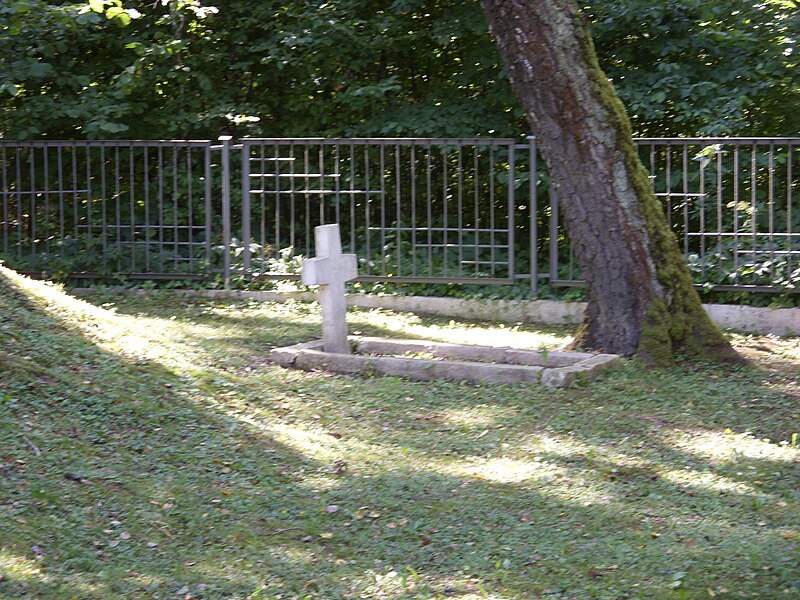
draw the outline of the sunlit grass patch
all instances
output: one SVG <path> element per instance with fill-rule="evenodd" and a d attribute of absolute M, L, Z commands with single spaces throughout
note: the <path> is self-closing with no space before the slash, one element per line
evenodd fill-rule
<path fill-rule="evenodd" d="M 476 344 L 498 346 L 508 346 L 535 349 L 555 349 L 564 346 L 570 339 L 570 327 L 551 327 L 546 330 L 505 323 L 473 323 L 443 318 L 424 318 L 413 314 L 392 312 L 384 309 L 352 309 L 348 320 L 357 335 L 361 325 L 370 328 L 379 327 L 387 333 L 402 337 L 419 337 L 435 341 L 463 344 Z"/>

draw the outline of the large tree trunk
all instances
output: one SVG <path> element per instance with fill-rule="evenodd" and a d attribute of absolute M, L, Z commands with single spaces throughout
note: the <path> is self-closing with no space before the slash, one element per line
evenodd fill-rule
<path fill-rule="evenodd" d="M 640 356 L 654 363 L 669 362 L 676 352 L 733 360 L 738 356 L 705 313 L 660 204 L 652 192 L 647 174 L 636 152 L 627 115 L 612 86 L 598 64 L 586 22 L 572 0 L 481 0 L 489 25 L 546 162 L 583 275 L 588 283 L 588 307 L 575 344 L 615 353 Z"/>

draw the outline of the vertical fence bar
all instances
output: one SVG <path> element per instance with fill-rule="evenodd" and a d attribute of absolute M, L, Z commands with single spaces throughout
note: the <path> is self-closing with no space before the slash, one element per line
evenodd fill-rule
<path fill-rule="evenodd" d="M 385 146 L 382 142 L 379 146 L 379 171 L 380 193 L 380 230 L 381 252 L 381 275 L 387 276 L 386 246 L 386 177 Z"/>
<path fill-rule="evenodd" d="M 474 254 L 475 276 L 479 275 L 480 271 L 480 260 L 481 256 L 480 247 L 481 233 L 480 228 L 481 222 L 480 203 L 479 205 L 480 195 L 479 167 L 480 151 L 480 146 L 476 144 L 473 159 L 473 180 L 474 196 L 473 200 L 474 212 Z"/>
<path fill-rule="evenodd" d="M 32 257 L 36 252 L 37 239 L 36 216 L 36 203 L 37 191 L 35 165 L 36 159 L 36 148 L 31 146 L 30 151 L 30 199 L 29 204 L 30 208 L 28 229 L 30 237 L 30 253 Z"/>
<path fill-rule="evenodd" d="M 365 245 L 366 249 L 367 263 L 368 266 L 372 264 L 370 225 L 370 205 L 371 201 L 370 178 L 369 146 L 365 144 L 363 147 L 364 157 L 365 180 L 364 187 L 365 190 L 364 195 L 365 233 L 366 242 Z"/>
<path fill-rule="evenodd" d="M 751 260 L 755 263 L 757 259 L 757 232 L 758 228 L 757 223 L 758 216 L 757 203 L 757 144 L 754 143 L 751 148 L 751 220 L 752 242 L 752 251 Z"/>
<path fill-rule="evenodd" d="M 194 222 L 193 199 L 193 184 L 192 147 L 188 145 L 186 149 L 187 205 L 187 222 L 186 235 L 188 267 L 190 273 L 195 273 L 195 263 L 196 259 L 194 241 Z M 133 193 L 133 185 L 132 187 L 132 195 Z"/>
<path fill-rule="evenodd" d="M 401 200 L 402 196 L 401 167 L 401 146 L 395 143 L 395 209 L 396 207 L 395 221 L 396 269 L 397 267 L 396 275 L 399 276 L 403 275 L 402 268 L 402 253 L 401 249 L 402 231 L 402 219 Z"/>
<path fill-rule="evenodd" d="M 250 178 L 251 146 L 247 141 L 243 141 L 241 151 L 242 193 L 241 205 L 242 221 L 242 243 L 243 247 L 242 252 L 244 273 L 249 274 L 251 267 L 251 252 L 250 248 L 251 240 L 251 220 L 252 218 Z M 230 177 L 229 164 L 229 160 L 230 140 L 227 144 L 228 150 L 228 177 Z M 230 196 L 229 198 L 229 211 L 230 209 Z"/>
<path fill-rule="evenodd" d="M 121 255 L 120 251 L 122 242 L 122 222 L 121 205 L 120 182 L 120 160 L 119 147 L 114 147 L 114 189 L 115 211 L 115 219 L 113 227 L 115 234 L 114 240 L 117 251 L 116 270 L 121 271 Z M 103 171 L 101 179 L 105 181 L 105 158 L 104 153 L 105 149 L 101 147 L 101 162 L 103 165 Z M 103 240 L 105 245 L 105 237 Z"/>
<path fill-rule="evenodd" d="M 64 202 L 64 182 L 63 159 L 62 153 L 63 148 L 61 144 L 58 144 L 57 149 L 58 197 L 58 208 L 59 222 L 58 226 L 59 234 L 59 255 L 63 257 L 63 242 L 65 234 L 65 216 L 64 211 L 65 207 Z"/>
<path fill-rule="evenodd" d="M 143 150 L 143 170 L 144 204 L 144 208 L 145 266 L 146 271 L 150 272 L 151 266 L 150 262 L 151 248 L 151 233 L 150 210 L 150 180 L 148 147 L 144 145 Z M 208 170 L 208 194 L 210 203 L 210 153 L 207 158 Z M 210 247 L 209 249 L 209 261 L 210 259 Z"/>
<path fill-rule="evenodd" d="M 173 268 L 178 269 L 179 247 L 178 243 L 180 238 L 179 231 L 179 215 L 178 210 L 179 204 L 178 167 L 178 158 L 179 148 L 173 144 L 171 149 L 172 151 L 172 191 L 173 225 Z"/>
<path fill-rule="evenodd" d="M 91 244 L 93 241 L 93 206 L 94 200 L 93 195 L 92 180 L 91 157 L 92 159 L 91 147 L 86 147 L 85 152 L 86 186 L 87 202 L 86 201 L 87 211 L 87 244 Z"/>
<path fill-rule="evenodd" d="M 417 231 L 416 198 L 416 145 L 412 143 L 410 149 L 410 168 L 409 172 L 410 182 L 410 215 L 411 247 L 412 257 L 411 264 L 411 276 L 417 276 Z"/>
<path fill-rule="evenodd" d="M 212 179 L 211 156 L 211 145 L 210 142 L 204 147 L 204 180 L 205 220 L 204 224 L 205 246 L 205 259 L 206 263 L 210 268 L 212 257 Z M 145 170 L 146 168 L 146 147 L 145 149 Z M 145 180 L 145 190 L 147 190 L 146 178 Z M 148 251 L 145 256 L 150 256 Z M 149 245 L 145 249 L 149 249 Z M 148 219 L 145 219 L 146 224 Z"/>
<path fill-rule="evenodd" d="M 310 184 L 308 175 L 310 170 L 309 143 L 303 144 L 303 193 L 305 212 L 304 211 L 305 220 L 304 224 L 305 236 L 305 244 L 306 252 L 309 253 L 312 246 L 312 240 L 314 236 L 312 234 L 314 225 L 311 216 L 310 191 Z"/>
<path fill-rule="evenodd" d="M 774 195 L 774 144 L 770 143 L 768 147 L 768 200 L 767 204 L 768 208 L 768 234 L 770 258 L 770 280 L 774 280 L 775 270 L 775 240 Z"/>
<path fill-rule="evenodd" d="M 351 252 L 355 252 L 356 246 L 356 210 L 355 187 L 356 170 L 355 147 L 351 141 L 349 147 L 349 174 L 350 183 L 349 187 L 350 207 L 350 246 Z"/>
<path fill-rule="evenodd" d="M 17 213 L 17 254 L 20 258 L 22 256 L 23 236 L 23 194 L 24 186 L 22 185 L 21 164 L 21 156 L 20 147 L 17 146 L 15 156 L 16 183 Z"/>
<path fill-rule="evenodd" d="M 717 271 L 719 275 L 724 271 L 723 258 L 723 167 L 723 152 L 718 149 L 717 154 L 717 160 L 716 185 L 717 191 L 716 195 L 717 221 L 716 225 L 717 229 Z"/>
<path fill-rule="evenodd" d="M 496 198 L 495 193 L 495 147 L 490 144 L 489 151 L 489 201 L 490 213 L 489 217 L 490 225 L 490 253 L 491 275 L 494 278 L 496 271 L 496 219 L 495 202 Z"/>
<path fill-rule="evenodd" d="M 739 264 L 739 191 L 739 175 L 740 165 L 739 146 L 734 144 L 733 159 L 733 252 L 734 284 L 738 285 L 740 281 Z"/>
<path fill-rule="evenodd" d="M 72 189 L 72 212 L 74 253 L 76 256 L 78 251 L 79 219 L 79 201 L 78 199 L 79 187 L 77 171 L 78 153 L 77 147 L 74 143 L 71 147 L 71 163 Z"/>
<path fill-rule="evenodd" d="M 657 191 L 656 186 L 656 176 L 657 172 L 656 167 L 656 144 L 652 143 L 649 147 L 650 179 L 652 186 L 653 192 Z M 667 149 L 668 152 L 668 146 Z"/>
<path fill-rule="evenodd" d="M 163 147 L 158 145 L 157 154 L 157 203 L 158 223 L 157 227 L 158 235 L 158 250 L 157 255 L 160 261 L 164 251 L 164 203 L 163 158 Z"/>
<path fill-rule="evenodd" d="M 49 146 L 43 147 L 43 176 L 44 190 L 43 188 L 45 206 L 44 211 L 44 237 L 45 253 L 49 260 L 50 257 L 51 226 L 50 221 L 50 191 L 49 168 Z"/>
<path fill-rule="evenodd" d="M 30 252 L 31 256 L 35 255 L 36 251 L 36 194 L 35 157 L 36 151 L 35 147 L 30 147 L 29 179 L 29 187 L 30 191 L 29 198 L 29 210 L 28 227 L 30 247 Z"/>
<path fill-rule="evenodd" d="M 108 186 L 106 167 L 106 160 L 105 147 L 100 147 L 100 161 L 101 165 L 100 178 L 100 193 L 102 205 L 101 208 L 101 223 L 102 229 L 101 242 L 103 251 L 102 264 L 104 270 L 108 268 L 108 242 L 107 238 L 108 224 L 108 207 L 107 209 L 108 200 L 107 196 Z M 115 182 L 118 186 L 118 177 Z"/>
<path fill-rule="evenodd" d="M 683 204 L 683 253 L 684 257 L 689 256 L 689 240 L 691 236 L 689 234 L 691 228 L 689 222 L 689 150 L 688 145 L 683 143 L 683 155 L 681 167 L 684 173 Z M 670 193 L 672 193 L 672 174 L 669 166 L 667 166 L 667 178 L 670 188 Z M 667 151 L 670 156 L 672 153 L 672 147 L 667 144 Z M 698 163 L 701 173 L 703 169 L 703 162 Z M 698 193 L 702 192 L 698 189 Z"/>
<path fill-rule="evenodd" d="M 530 273 L 531 279 L 530 284 L 531 294 L 538 294 L 538 162 L 536 140 L 535 136 L 528 136 L 529 166 L 529 235 Z"/>
<path fill-rule="evenodd" d="M 194 202 L 195 187 L 194 186 L 194 156 L 192 156 L 192 148 L 190 145 L 186 150 L 187 155 L 186 160 L 186 164 L 187 176 L 189 180 L 189 187 L 188 191 L 189 199 L 189 225 L 187 241 L 189 242 L 189 273 L 197 273 L 197 263 L 201 255 L 197 249 L 197 245 L 195 234 L 195 229 L 198 228 L 195 224 L 197 217 Z"/>
<path fill-rule="evenodd" d="M 281 166 L 283 161 L 281 156 L 280 145 L 276 143 L 272 147 L 272 152 L 271 157 L 273 161 L 273 165 L 272 174 L 274 178 L 274 238 L 275 250 L 279 251 L 282 245 L 281 228 L 282 223 L 281 202 Z M 261 168 L 266 170 L 266 164 Z M 263 243 L 266 247 L 266 238 Z"/>
<path fill-rule="evenodd" d="M 223 273 L 224 287 L 227 291 L 231 289 L 231 207 L 230 184 L 230 148 L 232 136 L 221 136 L 217 139 L 222 143 L 221 156 L 221 181 L 222 203 L 223 247 Z"/>
<path fill-rule="evenodd" d="M 267 160 L 266 153 L 266 146 L 263 142 L 258 145 L 258 171 L 257 175 L 259 180 L 258 188 L 259 206 L 259 231 L 258 235 L 259 255 L 259 261 L 260 271 L 263 272 L 267 253 L 267 204 L 268 194 L 267 183 L 269 175 L 266 171 Z M 279 186 L 279 178 L 277 173 L 272 182 Z M 253 176 L 251 167 L 248 171 L 248 181 Z M 275 238 L 275 246 L 278 247 L 277 236 Z M 277 210 L 277 195 L 275 199 L 276 208 Z M 278 216 L 275 215 L 275 220 L 277 224 Z M 252 185 L 250 185 L 250 190 L 252 194 Z M 245 177 L 243 175 L 243 187 Z M 242 154 L 244 160 L 244 150 Z"/>
<path fill-rule="evenodd" d="M 3 247 L 3 253 L 8 253 L 9 249 L 9 203 L 10 187 L 8 183 L 7 163 L 8 155 L 6 148 L 3 146 L 0 160 L 2 163 L 2 211 Z"/>
<path fill-rule="evenodd" d="M 793 253 L 795 247 L 793 243 L 794 236 L 793 229 L 792 199 L 794 183 L 792 178 L 793 176 L 793 160 L 794 148 L 790 143 L 787 147 L 787 198 L 786 202 L 787 234 L 787 242 L 786 246 L 787 254 L 787 272 L 790 276 L 793 272 Z"/>
<path fill-rule="evenodd" d="M 684 257 L 688 257 L 689 251 L 689 198 L 689 179 L 688 144 L 683 142 L 682 147 L 682 169 L 683 213 L 683 249 Z"/>
<path fill-rule="evenodd" d="M 433 259 L 432 252 L 433 238 L 432 234 L 433 222 L 432 199 L 432 172 L 431 155 L 432 149 L 430 143 L 426 143 L 426 206 L 427 228 L 427 273 L 430 277 L 433 273 Z"/>
<path fill-rule="evenodd" d="M 442 220 L 442 238 L 443 260 L 443 274 L 446 276 L 449 272 L 448 254 L 449 228 L 448 199 L 448 151 L 447 146 L 443 146 L 441 151 L 442 161 L 442 209 L 443 213 Z"/>
<path fill-rule="evenodd" d="M 463 144 L 459 143 L 457 146 L 457 210 L 458 244 L 458 266 L 457 273 L 459 277 L 463 276 L 463 263 L 464 259 L 463 252 L 464 243 L 463 236 L 464 227 L 463 216 Z"/>
<path fill-rule="evenodd" d="M 666 145 L 664 150 L 665 154 L 665 197 L 668 224 L 671 228 L 672 196 L 672 146 Z M 651 177 L 655 174 L 655 170 L 651 170 Z M 684 200 L 686 200 L 686 196 L 684 196 Z"/>
<path fill-rule="evenodd" d="M 130 190 L 128 194 L 130 197 L 130 214 L 131 222 L 130 226 L 131 234 L 131 271 L 136 273 L 136 251 L 137 247 L 136 236 L 136 150 L 132 143 L 128 147 L 128 175 L 130 179 Z M 190 175 L 189 182 L 192 180 Z"/>
<path fill-rule="evenodd" d="M 295 179 L 295 145 L 293 141 L 289 145 L 289 155 L 291 159 L 290 164 L 289 192 L 290 206 L 290 244 L 292 248 L 296 249 L 296 203 L 294 183 Z"/>
<path fill-rule="evenodd" d="M 340 232 L 341 230 L 341 200 L 340 196 L 341 192 L 341 167 L 340 163 L 341 159 L 340 155 L 341 143 L 337 142 L 334 146 L 334 171 L 333 175 L 334 181 L 335 216 L 335 222 L 340 225 Z"/>
<path fill-rule="evenodd" d="M 701 277 L 705 278 L 706 271 L 705 248 L 706 237 L 705 222 L 705 166 L 706 168 L 705 156 L 703 156 L 699 162 L 699 175 L 700 195 L 698 198 L 700 207 L 699 212 L 699 225 L 698 230 L 700 245 L 699 256 L 701 271 Z M 686 234 L 688 237 L 688 230 Z"/>
<path fill-rule="evenodd" d="M 515 146 L 512 141 L 509 145 L 509 178 L 508 201 L 508 211 L 507 224 L 509 233 L 507 242 L 508 244 L 507 254 L 508 266 L 508 278 L 513 279 L 516 274 L 516 270 L 515 259 L 516 255 L 515 248 L 515 206 L 516 200 L 515 196 L 516 174 L 516 163 Z"/>
<path fill-rule="evenodd" d="M 322 225 L 327 223 L 327 219 L 325 201 L 325 185 L 324 156 L 324 143 L 320 142 L 318 149 L 317 158 L 318 162 L 317 169 L 317 176 L 319 195 L 318 193 L 319 209 L 319 224 Z"/>

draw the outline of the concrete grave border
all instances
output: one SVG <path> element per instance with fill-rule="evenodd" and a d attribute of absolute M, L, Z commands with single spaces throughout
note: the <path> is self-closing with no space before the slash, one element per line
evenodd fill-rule
<path fill-rule="evenodd" d="M 343 374 L 377 374 L 419 380 L 445 379 L 455 381 L 505 383 L 540 383 L 548 387 L 567 387 L 575 382 L 592 380 L 621 361 L 618 355 L 569 352 L 543 352 L 502 347 L 468 345 L 434 342 L 422 340 L 401 340 L 365 337 L 350 337 L 349 341 L 356 354 L 331 353 L 322 351 L 323 343 L 319 340 L 271 350 L 270 360 L 284 367 L 293 367 L 305 370 L 323 370 Z M 441 360 L 396 356 L 410 354 L 429 354 Z"/>
<path fill-rule="evenodd" d="M 485 321 L 524 323 L 567 324 L 580 324 L 586 303 L 551 300 L 529 300 L 515 301 L 483 299 L 484 300 L 440 297 L 402 296 L 354 293 L 346 295 L 348 307 L 374 308 Z M 764 335 L 791 336 L 800 335 L 800 308 L 770 308 L 739 305 L 703 304 L 706 311 L 718 326 Z M 102 293 L 143 296 L 167 293 L 177 296 L 234 299 L 249 299 L 266 302 L 313 302 L 317 299 L 315 294 L 308 292 L 293 292 L 222 290 L 155 290 L 105 288 Z M 97 294 L 101 291 L 93 288 L 74 288 L 69 291 L 77 296 Z"/>

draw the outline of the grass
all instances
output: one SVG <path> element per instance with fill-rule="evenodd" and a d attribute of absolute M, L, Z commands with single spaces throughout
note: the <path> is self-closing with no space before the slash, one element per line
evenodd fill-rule
<path fill-rule="evenodd" d="M 732 334 L 734 344 L 754 361 L 751 367 L 731 367 L 686 363 L 654 372 L 632 361 L 595 383 L 566 390 L 349 377 L 285 370 L 265 360 L 270 347 L 301 342 L 318 334 L 319 320 L 314 306 L 180 298 L 168 294 L 74 298 L 55 286 L 32 282 L 0 267 L 0 598 L 90 599 L 141 598 L 273 599 L 438 598 L 791 598 L 800 593 L 800 478 L 796 435 L 800 429 L 800 340 Z M 350 313 L 351 329 L 362 333 L 555 349 L 569 338 L 569 329 L 456 322 L 364 309 Z"/>

